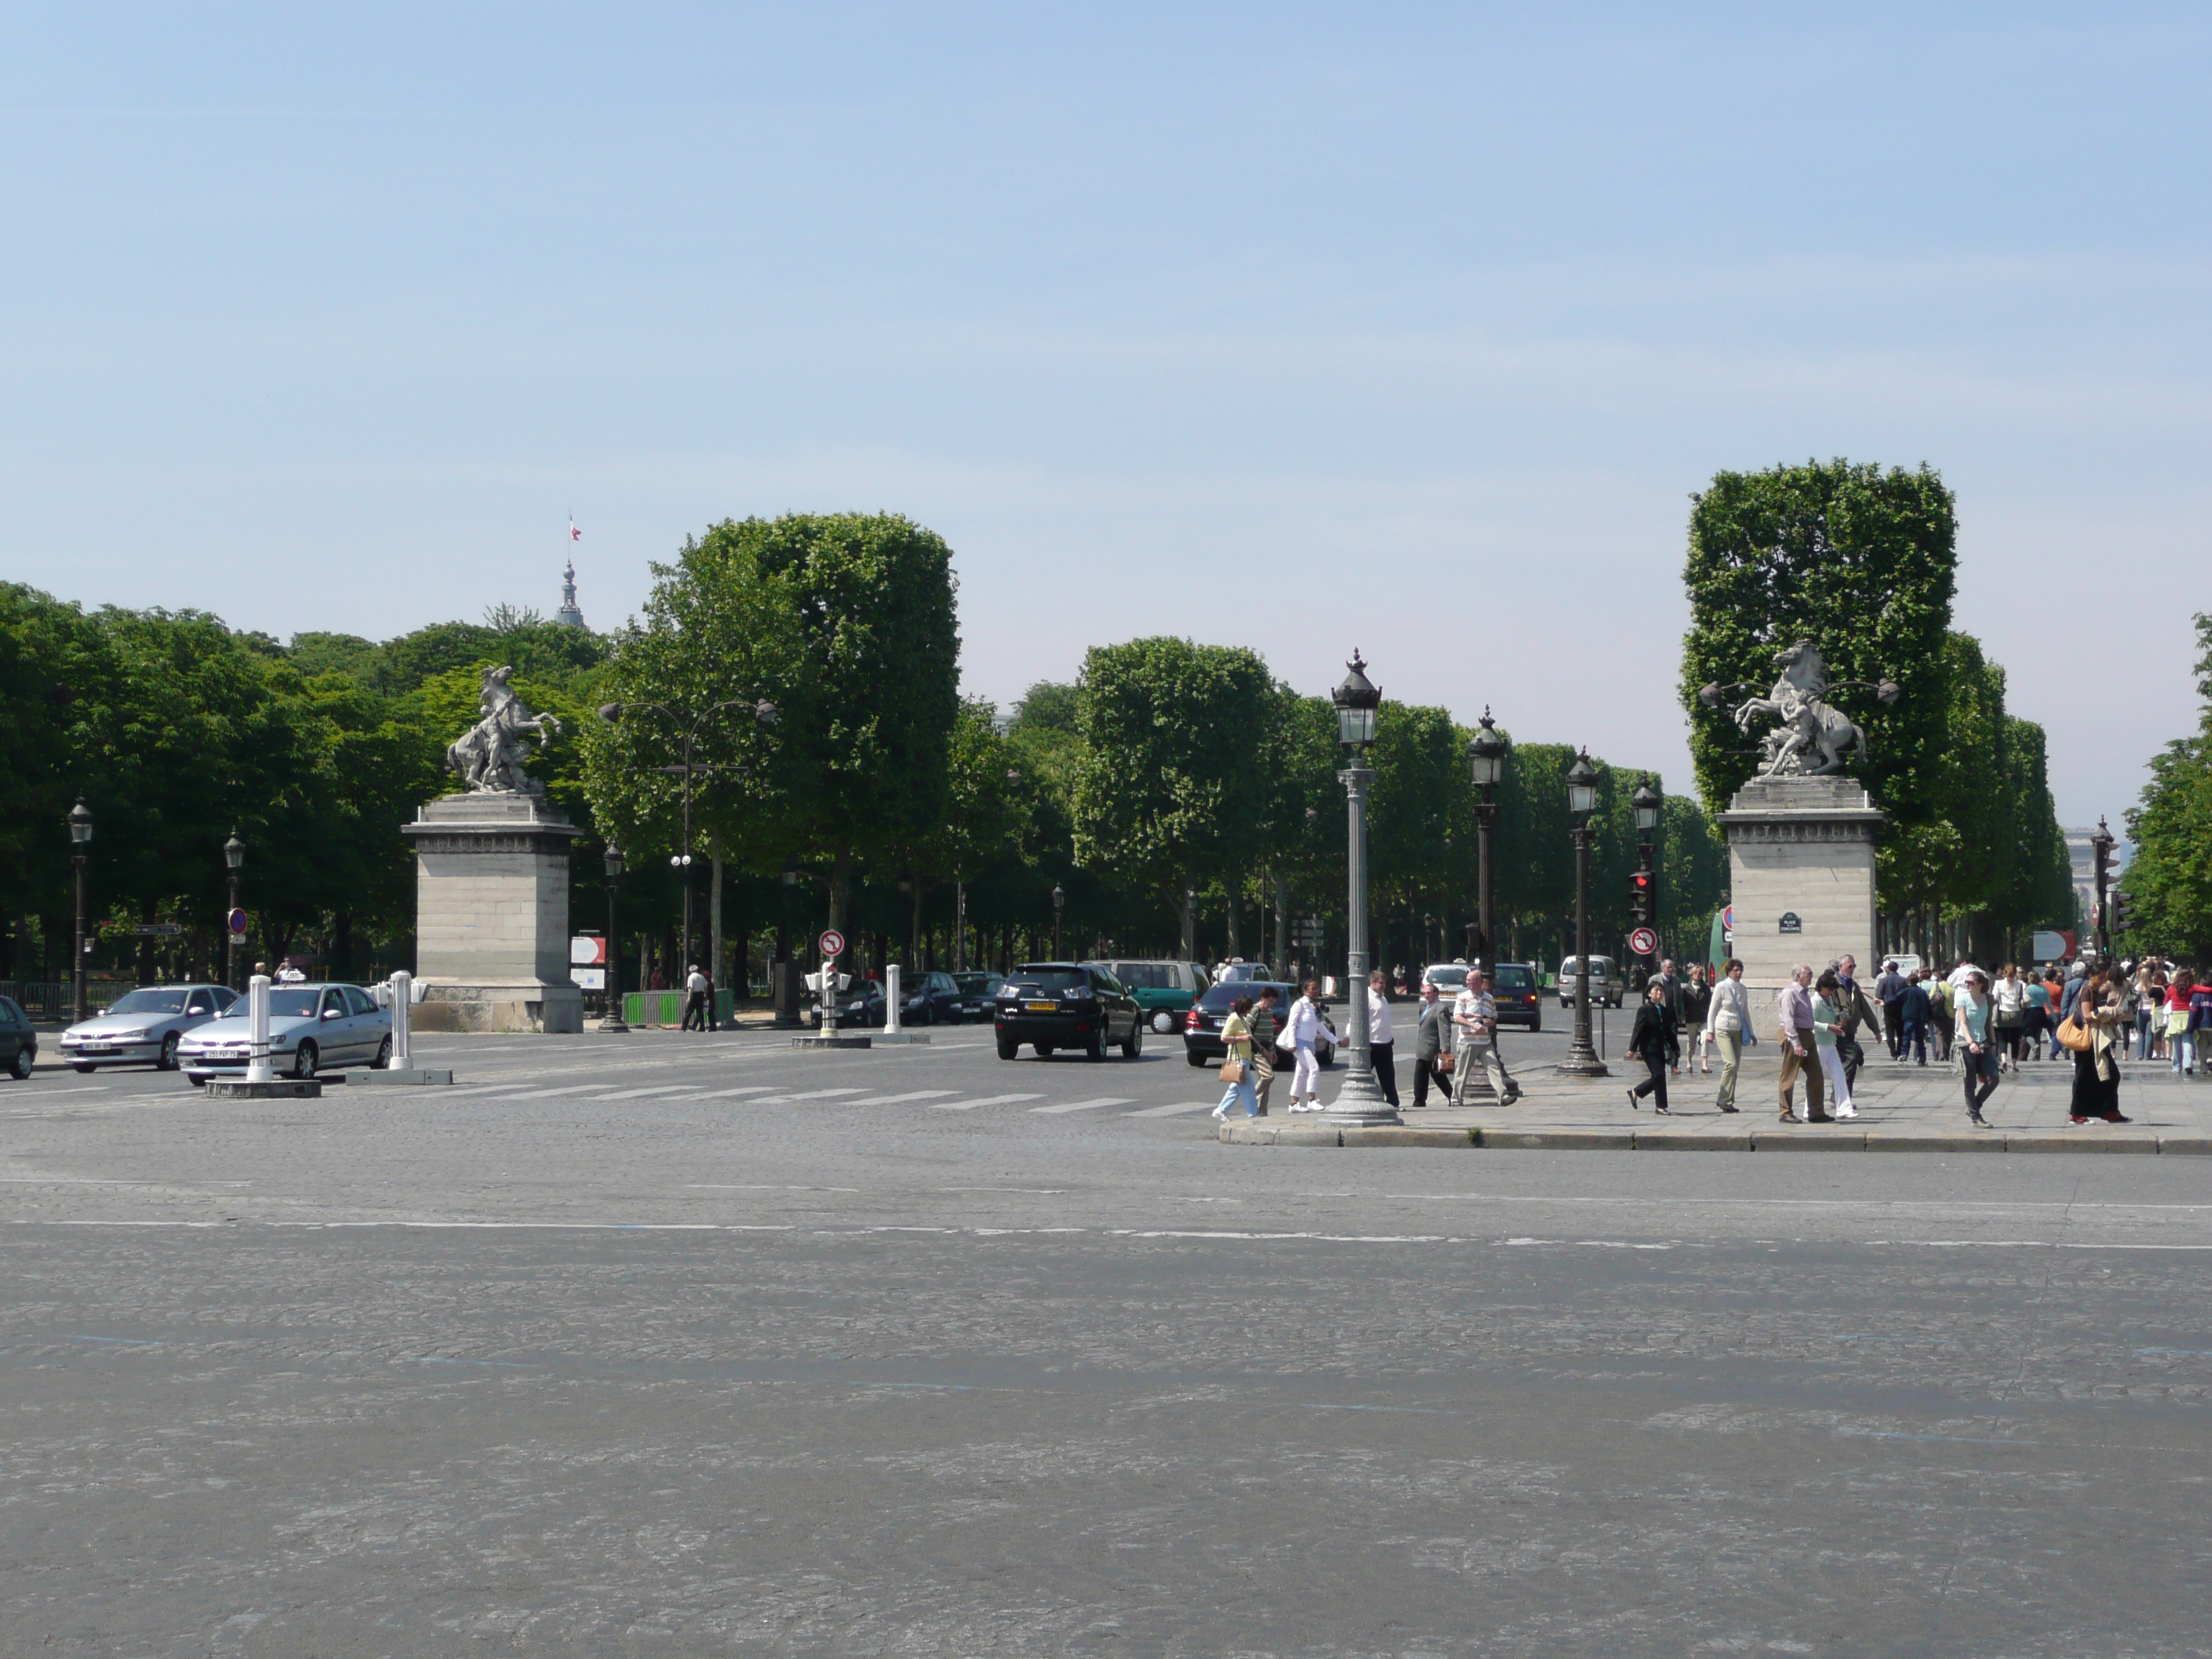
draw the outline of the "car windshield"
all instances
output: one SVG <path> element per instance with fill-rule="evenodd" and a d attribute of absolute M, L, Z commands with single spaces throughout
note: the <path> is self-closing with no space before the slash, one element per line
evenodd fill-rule
<path fill-rule="evenodd" d="M 995 976 L 988 974 L 963 974 L 954 976 L 955 985 L 963 993 L 987 991 L 992 988 Z"/>
<path fill-rule="evenodd" d="M 270 994 L 270 1012 L 272 1018 L 313 1018 L 316 1012 L 319 994 L 319 990 L 294 988 L 272 988 Z M 246 999 L 234 1006 L 234 1012 L 246 1012 Z"/>
<path fill-rule="evenodd" d="M 1460 967 L 1437 967 L 1430 969 L 1425 976 L 1428 981 L 1442 988 L 1464 985 L 1469 969 Z"/>
<path fill-rule="evenodd" d="M 1496 981 L 1498 989 L 1529 989 L 1534 982 L 1528 967 L 1516 964 L 1502 964 L 1497 969 Z"/>
<path fill-rule="evenodd" d="M 1592 978 L 1603 978 L 1606 974 L 1606 964 L 1603 960 L 1593 958 L 1588 969 Z M 1563 961 L 1560 974 L 1563 978 L 1574 976 L 1577 972 L 1577 959 L 1570 958 Z"/>
<path fill-rule="evenodd" d="M 1175 969 L 1168 963 L 1123 962 L 1112 964 L 1113 975 L 1129 989 L 1161 989 L 1170 990 L 1181 988 Z"/>
<path fill-rule="evenodd" d="M 1031 968 L 1019 968 L 1006 983 L 1008 989 L 1036 989 L 1041 991 L 1057 992 L 1089 987 L 1089 977 L 1081 969 L 1060 967 Z"/>
<path fill-rule="evenodd" d="M 186 994 L 183 989 L 161 989 L 143 988 L 127 993 L 110 1006 L 109 1013 L 118 1015 L 170 1015 L 183 1012 Z"/>

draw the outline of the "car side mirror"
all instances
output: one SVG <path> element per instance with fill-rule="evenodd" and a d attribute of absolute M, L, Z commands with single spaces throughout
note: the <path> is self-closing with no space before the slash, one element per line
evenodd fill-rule
<path fill-rule="evenodd" d="M 321 1015 L 321 1018 L 327 1021 L 339 1018 L 342 1011 L 336 1009 L 325 1009 Z"/>

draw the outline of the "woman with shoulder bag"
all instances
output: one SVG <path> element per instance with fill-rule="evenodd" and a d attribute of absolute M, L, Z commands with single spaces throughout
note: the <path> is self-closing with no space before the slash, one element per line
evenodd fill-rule
<path fill-rule="evenodd" d="M 1249 995 L 1239 995 L 1232 1000 L 1231 1014 L 1222 1029 L 1226 1056 L 1219 1072 L 1220 1079 L 1229 1085 L 1212 1115 L 1216 1119 L 1226 1119 L 1232 1105 L 1242 1103 L 1244 1117 L 1255 1117 L 1258 1114 L 1251 1068 L 1253 1038 L 1248 1021 L 1255 1003 Z"/>
<path fill-rule="evenodd" d="M 2061 1028 L 2061 1040 L 2075 1048 L 2069 1034 L 2086 1035 L 2087 1042 L 2074 1051 L 2075 1068 L 2071 1104 L 2071 1121 L 2078 1125 L 2094 1118 L 2111 1122 L 2131 1121 L 2119 1111 L 2118 1091 L 2119 1073 L 2114 1052 L 2123 1001 L 2118 987 L 2112 983 L 2112 970 L 2101 963 L 2087 974 L 2073 1011 Z"/>

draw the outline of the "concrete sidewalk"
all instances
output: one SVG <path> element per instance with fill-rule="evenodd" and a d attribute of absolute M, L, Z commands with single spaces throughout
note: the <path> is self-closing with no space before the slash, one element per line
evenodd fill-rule
<path fill-rule="evenodd" d="M 1844 1122 L 1784 1124 L 1778 1121 L 1779 1053 L 1764 1042 L 1743 1062 L 1735 1115 L 1722 1115 L 1715 1105 L 1717 1077 L 1690 1073 L 1669 1079 L 1670 1115 L 1630 1109 L 1626 1091 L 1645 1075 L 1643 1068 L 1608 1060 L 1614 1075 L 1597 1081 L 1571 1079 L 1547 1067 L 1516 1073 L 1524 1094 L 1516 1105 L 1405 1109 L 1405 1126 L 1338 1131 L 1310 1117 L 1282 1116 L 1223 1123 L 1218 1138 L 1228 1144 L 1692 1151 L 2046 1152 L 2212 1155 L 2212 1080 L 2176 1079 L 2164 1062 L 2124 1064 L 2120 1107 L 2131 1124 L 2069 1123 L 2072 1061 L 2029 1061 L 2004 1077 L 1984 1111 L 1992 1127 L 1977 1129 L 1966 1118 L 1962 1077 L 1948 1066 L 1900 1064 L 1879 1053 L 1862 1072 L 1856 1095 L 1857 1117 Z"/>

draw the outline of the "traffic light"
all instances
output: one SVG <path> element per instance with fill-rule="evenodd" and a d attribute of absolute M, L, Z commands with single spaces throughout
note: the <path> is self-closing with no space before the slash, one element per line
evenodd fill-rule
<path fill-rule="evenodd" d="M 2110 931 L 2115 934 L 2125 932 L 2131 919 L 2131 913 L 2134 901 L 2130 894 L 2123 890 L 2114 890 L 2111 895 Z"/>
<path fill-rule="evenodd" d="M 1630 910 L 1632 924 L 1638 926 L 1649 926 L 1654 920 L 1654 877 L 1651 872 L 1638 870 L 1630 875 Z"/>

